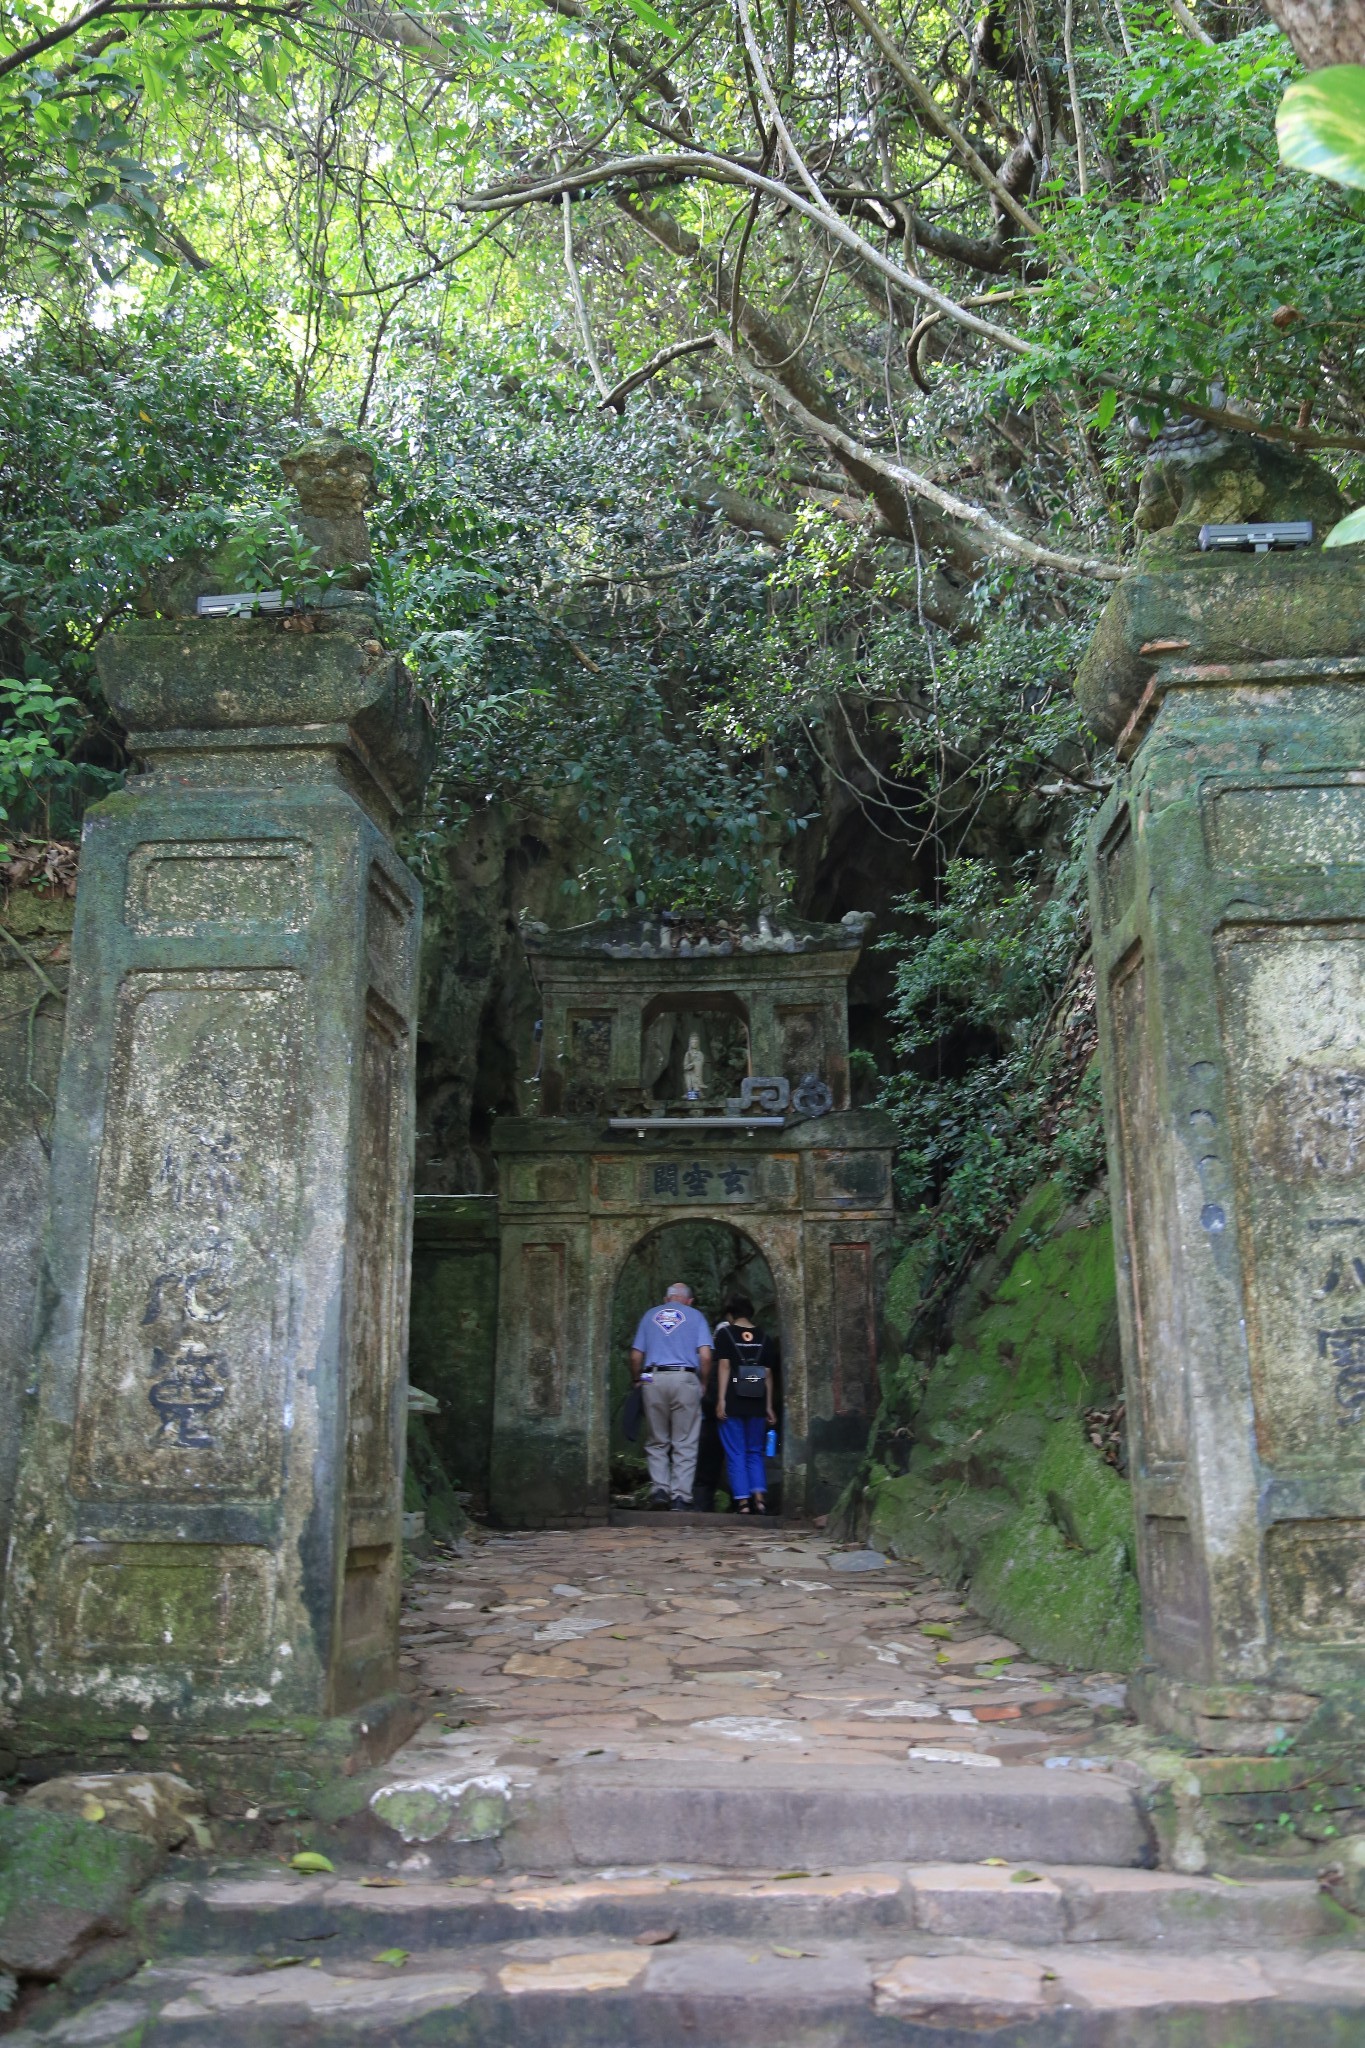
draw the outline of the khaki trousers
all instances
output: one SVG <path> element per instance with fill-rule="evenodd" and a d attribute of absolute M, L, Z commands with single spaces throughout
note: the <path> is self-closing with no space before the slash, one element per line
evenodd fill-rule
<path fill-rule="evenodd" d="M 700 1443 L 702 1386 L 699 1373 L 691 1370 L 674 1370 L 657 1374 L 642 1384 L 643 1407 L 647 1424 L 646 1457 L 652 1486 L 690 1504 Z"/>

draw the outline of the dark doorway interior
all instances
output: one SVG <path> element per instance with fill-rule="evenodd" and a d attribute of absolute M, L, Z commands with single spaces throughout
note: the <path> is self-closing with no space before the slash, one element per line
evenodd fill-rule
<path fill-rule="evenodd" d="M 770 1265 L 745 1233 L 726 1222 L 694 1220 L 665 1224 L 638 1242 L 622 1269 L 613 1299 L 611 1361 L 611 1493 L 617 1505 L 647 1490 L 643 1427 L 634 1444 L 625 1439 L 620 1420 L 630 1389 L 628 1352 L 639 1318 L 662 1299 L 669 1284 L 680 1279 L 692 1287 L 698 1306 L 713 1325 L 722 1316 L 724 1299 L 735 1290 L 749 1295 L 758 1323 L 782 1342 L 776 1290 Z M 729 1504 L 714 1436 L 714 1422 L 707 1423 L 697 1485 L 718 1490 L 720 1508 Z M 775 1513 L 780 1506 L 780 1469 L 773 1466 L 769 1501 Z M 782 1392 L 779 1372 L 776 1402 L 780 1428 Z"/>

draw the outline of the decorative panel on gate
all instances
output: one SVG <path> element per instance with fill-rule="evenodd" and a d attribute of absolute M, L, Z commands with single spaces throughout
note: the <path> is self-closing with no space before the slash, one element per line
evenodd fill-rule
<path fill-rule="evenodd" d="M 877 1396 L 876 1332 L 872 1248 L 868 1242 L 831 1245 L 832 1306 L 835 1362 L 834 1379 L 834 1408 L 837 1415 L 870 1413 Z"/>
<path fill-rule="evenodd" d="M 403 1115 L 407 1057 L 404 1020 L 372 990 L 366 1005 L 358 1171 L 349 1254 L 348 1492 L 350 1509 L 382 1507 L 391 1494 L 397 1449 L 393 1439 L 392 1398 L 398 1368 L 400 1256 L 397 1225 L 404 1198 L 405 1169 Z"/>
<path fill-rule="evenodd" d="M 1218 949 L 1218 985 L 1228 1044 L 1247 1296 L 1247 1329 L 1260 1451 L 1277 1468 L 1365 1461 L 1365 933 L 1359 925 L 1332 929 L 1260 927 L 1225 933 Z"/>
<path fill-rule="evenodd" d="M 272 1499 L 279 1492 L 282 1454 L 280 1388 L 287 1337 L 290 1245 L 298 1201 L 300 981 L 288 971 L 135 972 L 120 986 L 78 1391 L 71 1482 L 77 1496 L 198 1501 L 211 1492 L 244 1501 Z"/>
<path fill-rule="evenodd" d="M 1148 1025 L 1146 972 L 1141 953 L 1130 955 L 1113 986 L 1120 1125 L 1122 1141 L 1128 1251 L 1137 1346 L 1142 1363 L 1140 1379 L 1144 1448 L 1146 1459 L 1174 1466 L 1183 1459 L 1186 1445 L 1184 1375 L 1172 1324 L 1174 1292 L 1169 1235 L 1169 1207 L 1163 1187 L 1158 1107 Z"/>
<path fill-rule="evenodd" d="M 521 1282 L 525 1321 L 524 1381 L 526 1406 L 531 1413 L 546 1417 L 558 1416 L 563 1409 L 566 1293 L 566 1249 L 562 1243 L 532 1243 L 521 1246 Z"/>

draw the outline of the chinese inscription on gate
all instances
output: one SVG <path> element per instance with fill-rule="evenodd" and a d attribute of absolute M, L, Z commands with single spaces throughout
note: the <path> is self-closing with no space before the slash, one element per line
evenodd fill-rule
<path fill-rule="evenodd" d="M 655 1162 L 645 1168 L 643 1192 L 646 1200 L 684 1203 L 741 1202 L 753 1199 L 756 1193 L 756 1169 L 753 1164 L 730 1161 L 707 1162 L 700 1160 Z"/>

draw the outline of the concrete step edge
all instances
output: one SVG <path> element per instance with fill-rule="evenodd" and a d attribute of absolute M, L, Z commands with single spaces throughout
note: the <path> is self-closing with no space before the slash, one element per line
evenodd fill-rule
<path fill-rule="evenodd" d="M 642 1870 L 561 1873 L 529 1881 L 398 1879 L 375 1872 L 314 1878 L 255 1873 L 164 1883 L 147 1894 L 141 1911 L 148 1940 L 162 1954 L 261 1942 L 276 1953 L 296 1942 L 351 1940 L 446 1946 L 586 1934 L 629 1938 L 653 1926 L 704 1939 L 775 1935 L 787 1930 L 881 1937 L 889 1930 L 1039 1943 L 1147 1940 L 1186 1950 L 1215 1939 L 1281 1948 L 1326 1939 L 1365 1940 L 1365 1932 L 1310 1881 L 1269 1879 L 1228 1884 L 1215 1878 L 1102 1866 L 992 1863 L 868 1865 L 806 1873 Z"/>
<path fill-rule="evenodd" d="M 1230 2022 L 1239 2048 L 1346 2048 L 1365 2023 L 1365 1954 L 1353 1951 L 1261 1953 L 1225 1945 L 1183 1956 L 1115 1943 L 1023 1951 L 1005 1944 L 911 1943 L 884 1937 L 877 1945 L 813 1940 L 807 1945 L 689 1942 L 647 1948 L 619 1942 L 526 1942 L 448 1955 L 413 1953 L 396 1967 L 379 1957 L 273 1969 L 224 1969 L 222 1959 L 195 1958 L 171 1968 L 154 1966 L 118 1995 L 143 2048 L 169 2043 L 329 2043 L 381 2036 L 386 2042 L 439 2039 L 445 2045 L 633 2042 L 747 2044 L 760 2026 L 766 2039 L 807 2044 L 915 2043 L 989 2035 L 994 2048 L 1023 2048 L 1044 2039 L 1063 2048 L 1171 2048 L 1171 2042 L 1226 2043 Z M 87 2026 L 82 2038 L 92 2041 L 135 2038 Z"/>

